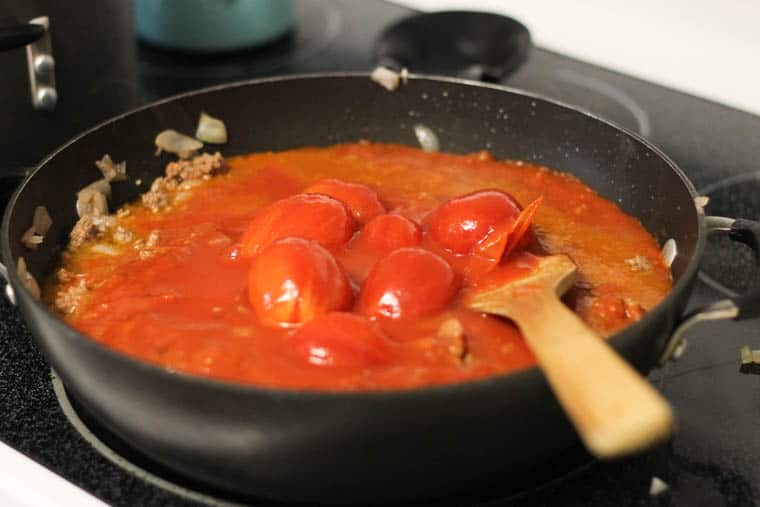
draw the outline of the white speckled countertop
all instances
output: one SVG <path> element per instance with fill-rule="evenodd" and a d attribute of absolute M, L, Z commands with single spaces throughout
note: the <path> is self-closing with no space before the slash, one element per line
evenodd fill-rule
<path fill-rule="evenodd" d="M 8 446 L 0 442 L 0 469 L 3 475 L 3 479 L 0 483 L 0 505 L 7 507 L 40 507 L 45 506 L 68 507 L 105 507 L 106 504 L 49 470 Z"/>

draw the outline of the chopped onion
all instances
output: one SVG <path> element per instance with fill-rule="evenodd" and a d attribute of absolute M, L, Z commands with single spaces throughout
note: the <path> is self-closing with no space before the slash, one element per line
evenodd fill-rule
<path fill-rule="evenodd" d="M 435 133 L 427 126 L 420 124 L 416 124 L 414 127 L 414 131 L 418 141 L 423 151 L 430 152 L 439 152 L 439 142 Z"/>
<path fill-rule="evenodd" d="M 103 178 L 95 181 L 86 186 L 79 191 L 77 195 L 84 193 L 90 192 L 92 191 L 100 193 L 109 198 L 111 193 L 111 188 L 110 183 L 107 179 Z"/>
<path fill-rule="evenodd" d="M 76 207 L 77 213 L 80 218 L 86 215 L 103 215 L 108 213 L 108 203 L 107 199 L 111 191 L 110 182 L 106 179 L 101 179 L 94 182 L 80 190 L 77 195 Z"/>
<path fill-rule="evenodd" d="M 203 143 L 194 138 L 187 136 L 176 131 L 170 129 L 163 131 L 157 135 L 154 142 L 157 147 L 156 155 L 164 151 L 176 154 L 183 159 L 188 158 L 196 151 L 203 147 Z"/>
<path fill-rule="evenodd" d="M 221 120 L 213 117 L 205 113 L 201 113 L 198 124 L 195 136 L 197 139 L 205 143 L 218 144 L 224 144 L 228 141 L 226 126 Z"/>
<path fill-rule="evenodd" d="M 649 492 L 650 496 L 658 496 L 665 492 L 669 489 L 669 485 L 661 479 L 653 475 L 652 479 Z"/>
<path fill-rule="evenodd" d="M 106 181 L 123 181 L 127 179 L 126 168 L 126 162 L 124 161 L 118 163 L 114 163 L 109 154 L 105 154 L 101 160 L 95 162 L 96 166 L 101 172 Z"/>
<path fill-rule="evenodd" d="M 704 209 L 708 204 L 710 200 L 709 196 L 698 196 L 694 198 L 695 207 L 696 206 L 698 210 L 703 211 Z"/>
<path fill-rule="evenodd" d="M 21 238 L 21 241 L 24 246 L 30 249 L 36 249 L 44 240 L 45 236 L 52 225 L 52 220 L 47 210 L 44 206 L 36 206 L 31 227 L 25 231 Z"/>
<path fill-rule="evenodd" d="M 53 223 L 52 219 L 49 214 L 47 210 L 44 206 L 36 206 L 33 218 L 33 225 L 35 228 L 37 233 L 44 236 L 49 230 Z"/>
<path fill-rule="evenodd" d="M 392 70 L 382 66 L 378 66 L 373 71 L 371 75 L 371 80 L 379 84 L 389 91 L 393 91 L 397 89 L 400 81 L 400 77 L 398 73 Z"/>
<path fill-rule="evenodd" d="M 19 257 L 17 264 L 17 272 L 22 282 L 36 300 L 40 300 L 41 292 L 40 287 L 33 275 L 27 271 L 27 266 L 23 257 Z"/>
<path fill-rule="evenodd" d="M 672 237 L 663 244 L 662 253 L 663 259 L 667 267 L 670 268 L 673 262 L 677 255 L 677 246 L 675 241 Z"/>
<path fill-rule="evenodd" d="M 688 345 L 687 340 L 682 338 L 680 342 L 676 347 L 673 352 L 671 356 L 671 360 L 677 360 L 681 358 L 685 352 Z"/>

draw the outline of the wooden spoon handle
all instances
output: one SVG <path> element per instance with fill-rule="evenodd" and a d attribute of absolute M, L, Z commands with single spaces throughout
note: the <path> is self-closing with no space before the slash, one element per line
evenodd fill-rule
<path fill-rule="evenodd" d="M 599 458 L 611 458 L 640 451 L 666 438 L 673 432 L 674 420 L 670 406 L 661 395 L 602 339 L 592 331 L 567 307 L 556 296 L 541 299 L 542 307 L 533 312 L 521 312 L 518 324 L 535 355 L 557 397 L 589 451 Z"/>

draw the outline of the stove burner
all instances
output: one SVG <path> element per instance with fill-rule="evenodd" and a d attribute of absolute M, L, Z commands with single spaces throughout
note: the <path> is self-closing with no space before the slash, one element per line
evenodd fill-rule
<path fill-rule="evenodd" d="M 615 85 L 614 80 L 608 80 L 602 77 L 591 75 L 583 69 L 575 69 L 576 63 L 566 61 L 558 62 L 548 53 L 534 52 L 529 61 L 510 78 L 506 84 L 535 92 L 586 110 L 646 137 L 651 136 L 653 131 L 652 119 L 644 106 L 622 88 Z"/>
<path fill-rule="evenodd" d="M 106 459 L 131 475 L 148 483 L 185 499 L 207 505 L 222 507 L 277 506 L 283 504 L 260 498 L 244 498 L 206 485 L 180 475 L 134 449 L 130 445 L 101 425 L 76 399 L 69 395 L 57 374 L 51 369 L 51 380 L 54 393 L 65 416 L 81 437 Z M 536 469 L 528 470 L 515 481 L 511 481 L 504 487 L 491 491 L 480 491 L 444 499 L 413 504 L 400 504 L 407 507 L 435 505 L 446 507 L 473 505 L 493 507 L 511 507 L 522 504 L 524 499 L 562 484 L 571 479 L 580 479 L 581 474 L 590 473 L 596 462 L 579 446 L 561 453 L 556 459 Z"/>
<path fill-rule="evenodd" d="M 582 89 L 584 96 L 588 96 L 589 91 L 616 102 L 628 111 L 634 119 L 638 133 L 645 137 L 649 136 L 651 132 L 651 124 L 648 113 L 631 97 L 620 89 L 602 80 L 584 75 L 569 69 L 559 69 L 556 74 L 557 77 L 560 81 L 574 85 Z M 597 110 L 597 105 L 592 102 L 586 106 L 593 111 Z M 574 104 L 583 106 L 583 103 L 579 104 L 573 100 Z M 616 121 L 614 117 L 610 117 L 609 120 Z M 608 108 L 601 108 L 606 112 Z M 605 117 L 608 117 L 609 113 L 605 113 Z"/>
<path fill-rule="evenodd" d="M 82 438 L 106 459 L 131 475 L 148 483 L 187 500 L 218 507 L 246 507 L 254 504 L 223 498 L 222 493 L 209 491 L 209 487 L 193 483 L 191 480 L 181 477 L 133 449 L 97 422 L 74 398 L 69 396 L 64 386 L 55 371 L 51 369 L 51 383 L 58 402 L 65 416 Z M 265 502 L 257 501 L 255 505 L 266 505 Z"/>
<path fill-rule="evenodd" d="M 759 273 L 752 252 L 748 247 L 730 240 L 726 234 L 715 234 L 708 238 L 701 271 L 699 275 L 700 279 L 709 286 L 730 297 L 735 297 L 749 289 Z M 707 208 L 710 214 L 721 216 L 754 219 L 760 218 L 760 170 L 730 177 L 708 185 L 699 191 L 700 195 L 706 195 L 711 198 Z"/>

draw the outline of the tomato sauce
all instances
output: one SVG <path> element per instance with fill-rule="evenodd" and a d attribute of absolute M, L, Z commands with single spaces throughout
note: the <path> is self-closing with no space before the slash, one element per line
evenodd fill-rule
<path fill-rule="evenodd" d="M 77 308 L 63 317 L 69 324 L 96 340 L 125 353 L 176 370 L 224 380 L 265 386 L 342 390 L 402 388 L 463 381 L 530 367 L 536 360 L 510 321 L 468 310 L 461 295 L 484 279 L 488 284 L 529 273 L 531 255 L 565 253 L 579 266 L 580 279 L 564 300 L 603 337 L 612 334 L 655 306 L 671 289 L 671 278 L 655 241 L 639 223 L 572 176 L 522 162 L 493 160 L 486 152 L 467 155 L 424 152 L 411 147 L 364 143 L 245 155 L 228 160 L 230 170 L 190 188 L 176 191 L 170 208 L 156 212 L 137 202 L 124 207 L 117 220 L 120 228 L 136 238 L 156 237 L 154 249 L 144 256 L 135 244 L 96 239 L 64 253 L 63 269 L 75 276 L 49 282 L 44 295 L 49 303 L 79 283 L 88 287 Z M 519 229 L 526 234 L 516 239 L 513 231 Z M 504 249 L 513 252 L 502 260 Z"/>

